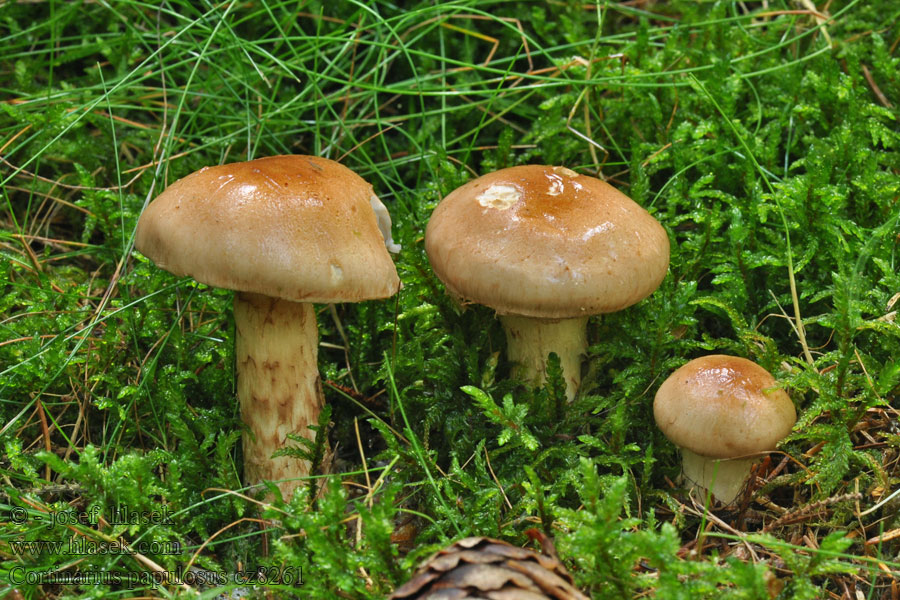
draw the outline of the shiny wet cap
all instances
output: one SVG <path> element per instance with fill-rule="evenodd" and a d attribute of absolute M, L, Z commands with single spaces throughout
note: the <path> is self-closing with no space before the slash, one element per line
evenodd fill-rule
<path fill-rule="evenodd" d="M 425 247 L 433 268 L 450 293 L 465 302 L 479 303 L 495 309 L 498 313 L 544 318 L 571 318 L 618 311 L 643 299 L 657 288 L 668 270 L 669 240 L 663 227 L 645 210 L 610 184 L 563 167 L 528 165 L 502 169 L 471 181 L 447 195 L 434 210 L 426 230 Z"/>
<path fill-rule="evenodd" d="M 709 355 L 692 360 L 675 371 L 660 387 L 655 397 L 653 409 L 656 422 L 663 434 L 676 445 L 702 456 L 719 459 L 730 458 L 774 450 L 778 442 L 789 434 L 796 420 L 795 408 L 787 393 L 780 388 L 772 375 L 754 362 L 743 358 L 723 355 Z"/>
<path fill-rule="evenodd" d="M 342 164 L 320 157 L 285 155 L 204 168 L 173 183 L 146 208 L 138 222 L 135 247 L 162 268 L 178 275 L 186 275 L 211 286 L 261 294 L 294 301 L 331 303 L 389 297 L 398 291 L 400 283 L 377 220 L 386 218 L 374 209 L 381 205 L 370 184 Z"/>

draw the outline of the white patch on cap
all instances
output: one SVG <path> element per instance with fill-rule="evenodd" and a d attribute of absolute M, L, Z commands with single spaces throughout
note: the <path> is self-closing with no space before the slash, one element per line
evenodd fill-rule
<path fill-rule="evenodd" d="M 587 230 L 582 236 L 582 240 L 587 241 L 596 235 L 599 235 L 611 230 L 614 229 L 614 224 L 608 221 L 600 224 Z"/>
<path fill-rule="evenodd" d="M 479 204 L 484 207 L 500 210 L 506 210 L 521 199 L 521 195 L 518 189 L 513 186 L 500 184 L 496 184 L 489 187 L 476 198 Z"/>
<path fill-rule="evenodd" d="M 565 167 L 557 166 L 552 168 L 552 169 L 556 174 L 570 178 L 574 178 L 578 177 L 578 173 Z"/>
<path fill-rule="evenodd" d="M 401 246 L 393 241 L 391 232 L 392 222 L 390 215 L 385 206 L 375 194 L 370 195 L 370 204 L 377 218 L 377 225 L 383 237 L 387 250 L 392 253 L 396 254 L 400 252 Z"/>
<path fill-rule="evenodd" d="M 550 181 L 550 185 L 547 194 L 550 196 L 556 196 L 561 194 L 564 190 L 564 185 L 563 181 L 561 177 L 557 175 L 547 175 L 547 177 Z"/>
<path fill-rule="evenodd" d="M 257 186 L 253 184 L 248 183 L 240 184 L 237 194 L 241 197 L 247 197 L 255 195 L 257 190 Z"/>
<path fill-rule="evenodd" d="M 235 177 L 234 175 L 221 175 L 216 178 L 219 184 L 216 190 L 217 192 L 234 181 Z M 209 167 L 204 167 L 199 171 L 202 172 Z"/>
<path fill-rule="evenodd" d="M 340 266 L 335 264 L 330 264 L 331 272 L 331 279 L 333 285 L 338 285 L 342 281 L 343 277 L 343 270 Z"/>

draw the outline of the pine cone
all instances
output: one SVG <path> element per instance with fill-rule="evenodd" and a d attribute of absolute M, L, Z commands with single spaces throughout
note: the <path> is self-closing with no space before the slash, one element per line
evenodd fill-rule
<path fill-rule="evenodd" d="M 389 598 L 394 600 L 590 600 L 574 586 L 570 575 L 558 559 L 549 539 L 539 533 L 534 533 L 542 543 L 543 554 L 514 546 L 502 541 L 481 537 L 465 538 L 438 552 L 420 565 L 412 579 L 398 589 Z"/>

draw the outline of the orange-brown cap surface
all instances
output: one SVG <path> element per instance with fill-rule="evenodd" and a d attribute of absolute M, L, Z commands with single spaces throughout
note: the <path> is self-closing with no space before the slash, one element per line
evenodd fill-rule
<path fill-rule="evenodd" d="M 530 165 L 513 167 L 486 174 L 451 192 L 435 209 L 426 228 L 425 246 L 434 271 L 454 296 L 494 308 L 498 313 L 545 318 L 570 318 L 620 310 L 643 299 L 657 288 L 667 272 L 670 244 L 665 230 L 648 212 L 619 191 L 599 179 L 578 174 L 563 167 Z"/>
<path fill-rule="evenodd" d="M 138 223 L 135 246 L 160 267 L 178 275 L 186 275 L 211 286 L 258 293 L 293 301 L 316 302 L 355 301 L 392 296 L 399 288 L 400 282 L 372 208 L 374 195 L 371 185 L 351 170 L 333 161 L 315 156 L 276 156 L 204 168 L 173 183 L 146 208 Z"/>
<path fill-rule="evenodd" d="M 709 355 L 692 360 L 678 369 L 660 386 L 654 401 L 654 417 L 661 431 L 675 444 L 705 457 L 721 459 L 774 450 L 777 442 L 789 434 L 796 420 L 795 408 L 787 393 L 780 389 L 772 375 L 755 363 L 743 358 L 721 355 Z"/>

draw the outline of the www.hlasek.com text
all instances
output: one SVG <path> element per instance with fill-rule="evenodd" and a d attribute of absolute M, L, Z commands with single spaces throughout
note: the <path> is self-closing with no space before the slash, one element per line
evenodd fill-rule
<path fill-rule="evenodd" d="M 9 540 L 10 550 L 16 555 L 75 555 L 130 554 L 134 553 L 158 555 L 177 555 L 182 553 L 182 544 L 177 541 L 157 541 L 143 540 L 127 543 L 120 541 L 103 541 L 81 537 L 62 540 L 41 540 L 21 541 Z"/>

